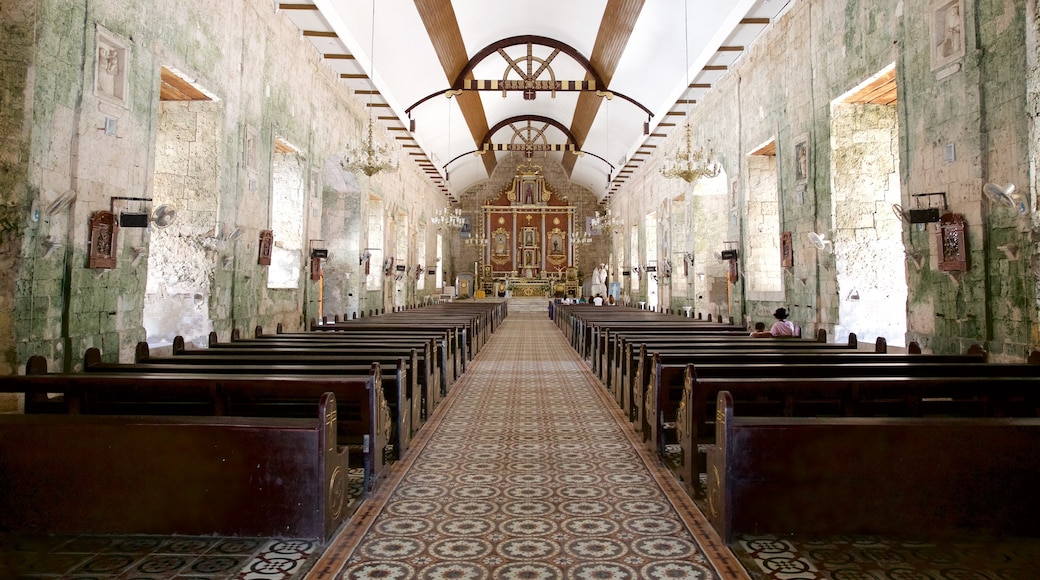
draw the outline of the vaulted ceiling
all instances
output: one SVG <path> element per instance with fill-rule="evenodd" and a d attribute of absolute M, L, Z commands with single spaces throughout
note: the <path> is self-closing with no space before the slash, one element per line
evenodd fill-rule
<path fill-rule="evenodd" d="M 554 157 L 568 170 L 572 181 L 588 188 L 605 201 L 673 130 L 682 127 L 686 114 L 727 71 L 765 27 L 787 6 L 789 0 L 737 0 L 702 2 L 690 0 L 311 0 L 276 4 L 367 106 L 377 127 L 399 144 L 401 161 L 416 163 L 450 200 L 490 176 L 500 158 L 518 150 L 535 158 Z"/>

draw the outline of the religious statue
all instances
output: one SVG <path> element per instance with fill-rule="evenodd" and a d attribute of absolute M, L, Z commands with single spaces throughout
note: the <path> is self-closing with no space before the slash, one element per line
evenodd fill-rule
<path fill-rule="evenodd" d="M 592 275 L 590 289 L 590 294 L 593 296 L 599 295 L 604 296 L 607 294 L 606 281 L 607 283 L 607 271 L 605 263 L 601 263 L 593 272 Z"/>

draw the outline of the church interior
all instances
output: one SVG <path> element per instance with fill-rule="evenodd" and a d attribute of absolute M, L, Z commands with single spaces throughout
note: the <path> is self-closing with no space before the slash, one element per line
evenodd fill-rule
<path fill-rule="evenodd" d="M 145 569 L 129 562 L 90 571 L 84 562 L 118 545 L 172 546 L 167 537 L 91 535 L 28 540 L 0 520 L 0 573 L 23 574 L 14 556 L 44 544 L 56 563 L 25 578 L 691 577 L 701 578 L 954 577 L 1017 578 L 1040 551 L 1032 538 L 950 549 L 847 535 L 799 544 L 779 534 L 722 539 L 705 517 L 709 499 L 688 493 L 639 435 L 603 361 L 578 338 L 594 298 L 663 328 L 678 319 L 750 329 L 783 308 L 804 338 L 897 354 L 983 356 L 993 365 L 1035 364 L 1040 346 L 1040 241 L 1036 161 L 1040 154 L 1040 9 L 1037 0 L 733 0 L 602 0 L 503 2 L 472 0 L 226 0 L 0 0 L 0 196 L 0 374 L 6 380 L 34 373 L 87 374 L 90 361 L 115 367 L 274 331 L 288 335 L 357 322 L 358 340 L 389 350 L 448 319 L 466 329 L 412 361 L 437 392 L 390 402 L 399 427 L 407 404 L 415 429 L 398 439 L 384 479 L 368 490 L 375 431 L 364 435 L 364 475 L 352 464 L 353 513 L 332 536 L 182 537 L 176 547 L 232 563 Z M 14 456 L 3 421 L 49 412 L 19 383 L 0 389 L 0 458 Z M 373 382 L 394 380 L 393 362 L 371 375 L 359 361 L 342 359 Z M 403 336 L 366 335 L 383 319 Z M 19 490 L 20 481 L 0 475 L 0 488 Z M 351 402 L 337 395 L 342 422 Z"/>

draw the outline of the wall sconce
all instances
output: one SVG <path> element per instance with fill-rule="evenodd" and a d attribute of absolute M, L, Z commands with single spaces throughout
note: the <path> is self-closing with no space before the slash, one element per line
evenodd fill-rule
<path fill-rule="evenodd" d="M 363 265 L 370 261 L 371 256 L 371 252 L 365 251 L 364 252 L 360 254 L 359 263 L 359 265 Z"/>

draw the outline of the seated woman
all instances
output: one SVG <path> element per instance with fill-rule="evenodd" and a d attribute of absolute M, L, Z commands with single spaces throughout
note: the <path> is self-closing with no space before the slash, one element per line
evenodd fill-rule
<path fill-rule="evenodd" d="M 777 320 L 770 329 L 769 333 L 774 337 L 794 337 L 796 333 L 795 330 L 796 328 L 792 321 L 787 320 L 788 314 L 787 310 L 781 307 L 774 312 L 774 316 Z"/>

